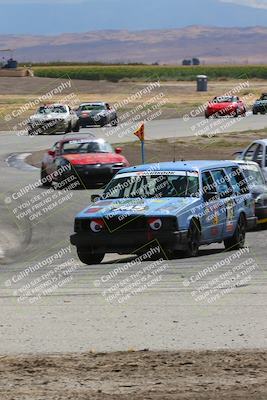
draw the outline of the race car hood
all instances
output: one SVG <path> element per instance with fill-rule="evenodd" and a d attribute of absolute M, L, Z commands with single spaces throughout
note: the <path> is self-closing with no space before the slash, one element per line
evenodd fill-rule
<path fill-rule="evenodd" d="M 256 100 L 255 103 L 257 105 L 263 105 L 267 106 L 267 100 Z"/>
<path fill-rule="evenodd" d="M 187 211 L 187 210 L 192 208 L 192 205 L 197 207 L 200 202 L 199 198 L 157 198 L 145 199 L 138 198 L 134 199 L 127 199 L 101 200 L 88 207 L 77 215 L 78 218 L 102 218 L 111 216 L 113 217 L 123 215 L 132 216 L 140 215 L 164 217 L 165 216 L 176 216 Z"/>
<path fill-rule="evenodd" d="M 225 102 L 221 103 L 211 103 L 207 106 L 210 108 L 214 110 L 231 109 L 236 107 L 237 105 L 237 103 L 234 103 Z"/>
<path fill-rule="evenodd" d="M 107 111 L 105 110 L 84 110 L 79 113 L 83 114 L 87 114 L 91 117 L 93 117 L 97 115 L 106 115 L 107 113 Z"/>
<path fill-rule="evenodd" d="M 34 115 L 31 118 L 35 120 L 42 120 L 46 121 L 54 119 L 65 119 L 67 116 L 67 114 L 61 113 L 63 114 L 56 113 L 52 113 L 44 114 L 38 113 Z"/>
<path fill-rule="evenodd" d="M 122 156 L 117 154 L 109 153 L 87 153 L 85 154 L 66 154 L 62 157 L 69 161 L 72 165 L 86 165 L 103 164 L 122 163 L 126 163 L 126 159 Z"/>

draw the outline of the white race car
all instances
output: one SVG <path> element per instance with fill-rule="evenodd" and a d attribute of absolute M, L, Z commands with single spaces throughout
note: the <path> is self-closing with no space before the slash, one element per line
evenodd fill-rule
<path fill-rule="evenodd" d="M 80 124 L 79 119 L 76 114 L 68 105 L 62 104 L 51 104 L 47 105 L 44 105 L 39 108 L 36 113 L 30 117 L 28 124 L 28 134 L 33 135 L 52 134 L 60 132 L 68 133 L 73 131 L 74 132 L 79 132 L 80 128 Z"/>

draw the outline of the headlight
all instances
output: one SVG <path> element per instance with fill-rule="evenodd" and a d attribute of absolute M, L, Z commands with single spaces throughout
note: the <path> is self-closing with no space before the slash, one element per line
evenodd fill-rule
<path fill-rule="evenodd" d="M 262 195 L 258 195 L 255 200 L 255 204 L 258 205 L 264 205 L 264 199 Z"/>
<path fill-rule="evenodd" d="M 156 231 L 160 230 L 162 226 L 162 222 L 161 219 L 157 218 L 150 218 L 148 221 L 149 225 L 152 230 Z"/>
<path fill-rule="evenodd" d="M 95 219 L 91 221 L 90 226 L 91 230 L 96 233 L 100 232 L 104 227 L 104 222 L 100 219 Z"/>
<path fill-rule="evenodd" d="M 121 163 L 117 163 L 113 165 L 113 168 L 118 168 L 126 166 L 126 164 L 122 162 Z"/>

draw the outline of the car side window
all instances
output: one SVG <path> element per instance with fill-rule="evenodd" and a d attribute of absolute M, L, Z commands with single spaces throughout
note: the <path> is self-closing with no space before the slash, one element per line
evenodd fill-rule
<path fill-rule="evenodd" d="M 244 160 L 249 161 L 253 161 L 255 152 L 257 149 L 258 145 L 259 144 L 255 143 L 254 144 L 253 143 L 245 153 L 244 156 Z"/>
<path fill-rule="evenodd" d="M 261 145 L 259 145 L 255 153 L 254 160 L 256 162 L 261 166 L 262 165 L 263 155 L 263 146 Z"/>
<path fill-rule="evenodd" d="M 218 193 L 217 188 L 210 171 L 207 171 L 202 173 L 202 195 L 205 202 L 212 202 L 210 201 L 218 200 Z"/>
<path fill-rule="evenodd" d="M 230 196 L 233 192 L 233 191 L 230 184 L 229 183 L 229 179 L 225 173 L 224 170 L 220 169 L 221 170 L 216 170 L 212 171 L 212 175 L 216 184 L 220 198 L 225 198 Z"/>
<path fill-rule="evenodd" d="M 228 167 L 230 168 L 226 168 L 227 177 L 228 177 L 230 183 L 231 183 L 233 190 L 235 194 L 240 194 L 240 195 L 249 193 L 249 190 L 246 179 L 240 168 L 236 167 Z"/>

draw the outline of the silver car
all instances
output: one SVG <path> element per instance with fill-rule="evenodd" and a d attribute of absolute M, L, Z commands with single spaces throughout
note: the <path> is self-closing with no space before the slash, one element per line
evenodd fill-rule
<path fill-rule="evenodd" d="M 68 105 L 62 104 L 51 104 L 49 105 L 44 105 L 40 107 L 35 114 L 30 117 L 28 124 L 28 134 L 32 135 L 53 134 L 61 132 L 65 133 L 74 132 L 79 132 L 80 128 L 80 124 L 79 119 L 77 115 Z"/>
<path fill-rule="evenodd" d="M 235 157 L 239 160 L 250 161 L 256 162 L 260 167 L 263 173 L 266 183 L 267 181 L 267 139 L 259 139 L 261 140 L 256 140 L 249 145 L 243 152 L 239 152 L 235 153 L 237 157 Z"/>

